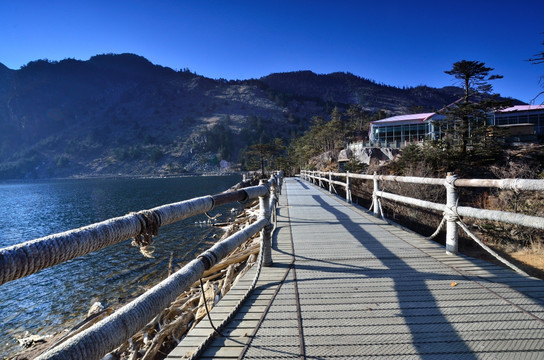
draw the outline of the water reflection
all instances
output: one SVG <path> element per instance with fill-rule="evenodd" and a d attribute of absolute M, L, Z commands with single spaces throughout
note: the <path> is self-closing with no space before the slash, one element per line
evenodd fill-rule
<path fill-rule="evenodd" d="M 209 239 L 216 230 L 208 226 L 199 226 L 195 222 L 204 222 L 208 219 L 202 215 L 160 228 L 159 234 L 155 239 L 154 259 L 144 258 L 137 247 L 132 247 L 129 240 L 15 281 L 2 285 L 0 293 L 0 356 L 5 357 L 17 350 L 17 343 L 13 336 L 21 336 L 26 332 L 44 335 L 72 326 L 79 322 L 95 300 L 109 305 L 124 301 L 140 294 L 167 276 L 170 253 L 174 256 L 175 262 L 180 265 L 192 259 L 210 245 Z M 0 185 L 0 204 L 7 210 L 6 215 L 0 219 L 0 248 L 36 238 L 90 224 L 114 217 L 164 204 L 222 191 L 240 180 L 239 176 L 161 179 L 69 180 L 24 184 L 10 184 Z M 215 210 L 227 215 L 231 207 Z"/>

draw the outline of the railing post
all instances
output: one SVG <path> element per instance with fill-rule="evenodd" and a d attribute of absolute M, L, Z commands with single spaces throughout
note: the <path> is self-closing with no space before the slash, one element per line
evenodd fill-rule
<path fill-rule="evenodd" d="M 332 175 L 330 170 L 329 173 L 329 192 L 332 193 Z"/>
<path fill-rule="evenodd" d="M 277 204 L 279 204 L 278 189 L 279 183 L 278 176 L 274 175 L 270 177 L 273 181 L 270 187 L 270 195 L 269 204 L 275 204 L 272 206 L 269 205 L 269 210 L 271 211 L 270 215 L 269 220 L 271 223 L 275 223 L 276 220 L 275 215 L 276 217 L 275 211 L 274 211 Z"/>
<path fill-rule="evenodd" d="M 446 233 L 446 252 L 449 254 L 456 254 L 458 251 L 458 227 L 457 223 L 458 218 L 455 209 L 458 203 L 458 195 L 454 183 L 457 178 L 456 174 L 448 173 L 447 175 L 445 184 L 447 197 L 446 202 L 446 207 L 447 209 L 445 214 L 447 222 Z"/>
<path fill-rule="evenodd" d="M 349 203 L 351 203 L 351 197 L 350 186 L 350 182 L 349 171 L 347 171 L 346 174 L 346 201 Z"/>
<path fill-rule="evenodd" d="M 259 217 L 265 218 L 270 222 L 261 231 L 261 240 L 263 243 L 263 266 L 272 266 L 271 247 L 271 233 L 273 226 L 271 222 L 271 215 L 269 206 L 270 198 L 270 191 L 264 196 L 259 197 L 259 208 L 260 210 Z M 260 180 L 260 185 L 265 185 L 265 180 Z"/>
<path fill-rule="evenodd" d="M 379 187 L 378 181 L 377 174 L 378 173 L 374 172 L 373 177 L 373 191 L 372 195 L 373 211 L 374 216 L 379 217 L 379 206 L 378 201 L 379 201 L 378 197 Z"/>

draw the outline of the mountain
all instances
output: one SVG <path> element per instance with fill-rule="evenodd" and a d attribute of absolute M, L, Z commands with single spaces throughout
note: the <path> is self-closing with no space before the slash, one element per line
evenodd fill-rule
<path fill-rule="evenodd" d="M 319 75 L 309 71 L 272 74 L 261 79 L 267 86 L 280 92 L 300 96 L 316 98 L 332 103 L 349 104 L 358 104 L 369 110 L 374 111 L 384 109 L 396 114 L 405 113 L 412 107 L 420 107 L 428 109 L 438 108 L 458 99 L 462 94 L 462 89 L 454 87 L 447 87 L 439 89 L 421 86 L 404 89 L 377 83 L 371 80 L 362 78 L 349 73 L 338 72 L 324 75 Z"/>
<path fill-rule="evenodd" d="M 68 59 L 57 62 L 42 60 L 32 61 L 18 70 L 12 70 L 0 64 L 0 162 L 0 179 L 39 178 L 81 176 L 156 175 L 219 171 L 219 160 L 237 162 L 240 151 L 250 144 L 301 133 L 314 115 L 328 115 L 335 105 L 343 109 L 354 103 L 362 105 L 368 110 L 386 110 L 394 114 L 405 112 L 416 105 L 427 110 L 440 108 L 458 98 L 459 88 L 436 89 L 422 86 L 414 88 L 402 89 L 384 85 L 346 73 L 319 75 L 306 71 L 273 74 L 259 79 L 239 81 L 214 80 L 183 70 L 179 71 L 153 64 L 143 57 L 132 54 L 107 54 L 95 56 L 86 61 Z"/>

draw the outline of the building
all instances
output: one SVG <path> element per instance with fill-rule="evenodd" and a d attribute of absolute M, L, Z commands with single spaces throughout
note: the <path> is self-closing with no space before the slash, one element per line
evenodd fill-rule
<path fill-rule="evenodd" d="M 521 127 L 525 127 L 529 124 L 533 124 L 533 130 L 536 135 L 544 135 L 544 105 L 519 105 L 507 108 L 495 112 L 488 117 L 488 125 L 506 127 L 510 126 L 514 128 Z M 514 126 L 516 125 L 522 125 L 520 126 Z"/>
<path fill-rule="evenodd" d="M 438 134 L 433 122 L 443 120 L 445 116 L 434 113 L 420 113 L 418 114 L 401 115 L 391 117 L 384 119 L 371 122 L 371 126 L 369 132 L 369 137 L 371 142 L 382 143 L 397 143 L 402 144 L 408 142 L 415 142 L 427 139 L 436 139 Z"/>
<path fill-rule="evenodd" d="M 440 131 L 436 124 L 447 117 L 432 112 L 426 113 L 403 115 L 395 116 L 372 122 L 369 131 L 369 138 L 372 143 L 384 146 L 390 146 L 395 143 L 398 147 L 410 142 L 416 142 L 426 140 L 434 140 L 440 138 Z M 544 105 L 518 105 L 490 113 L 488 117 L 488 125 L 508 128 L 512 128 L 510 132 L 516 132 L 523 131 L 524 135 L 528 131 L 532 132 L 532 135 L 544 135 Z"/>

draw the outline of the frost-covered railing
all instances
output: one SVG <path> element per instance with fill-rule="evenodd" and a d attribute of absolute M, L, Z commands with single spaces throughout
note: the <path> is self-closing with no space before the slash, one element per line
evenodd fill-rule
<path fill-rule="evenodd" d="M 155 235 L 159 227 L 210 211 L 217 206 L 234 202 L 245 202 L 259 198 L 260 212 L 257 221 L 216 244 L 163 281 L 101 321 L 41 355 L 36 359 L 100 359 L 106 354 L 124 342 L 142 328 L 192 284 L 200 279 L 205 271 L 210 268 L 251 237 L 261 231 L 263 266 L 271 265 L 271 232 L 273 227 L 271 220 L 276 204 L 276 193 L 282 186 L 282 172 L 257 186 L 248 187 L 240 190 L 196 198 L 176 203 L 169 204 L 111 219 L 74 230 L 52 235 L 5 248 L 0 249 L 0 285 L 72 259 L 132 238 L 145 242 Z"/>
<path fill-rule="evenodd" d="M 446 252 L 451 253 L 458 253 L 458 227 L 462 228 L 472 238 L 488 251 L 495 255 L 495 253 L 476 238 L 460 220 L 460 216 L 519 225 L 540 229 L 544 229 L 544 218 L 502 211 L 481 209 L 462 206 L 458 206 L 458 196 L 457 187 L 490 187 L 514 190 L 531 190 L 544 191 L 544 180 L 518 179 L 460 179 L 451 173 L 445 178 L 430 178 L 357 174 L 311 171 L 302 170 L 301 178 L 323 187 L 326 182 L 331 193 L 334 189 L 334 185 L 344 187 L 347 201 L 351 202 L 352 198 L 350 186 L 350 179 L 373 180 L 372 204 L 371 208 L 376 216 L 383 216 L 380 199 L 382 198 L 409 205 L 442 212 L 444 216 L 439 228 L 431 237 L 435 237 L 442 225 L 446 222 Z M 446 186 L 446 204 L 441 204 L 381 191 L 379 185 L 379 181 Z M 334 180 L 333 177 L 346 178 L 345 182 Z M 507 264 L 517 271 L 523 272 L 511 264 Z"/>

